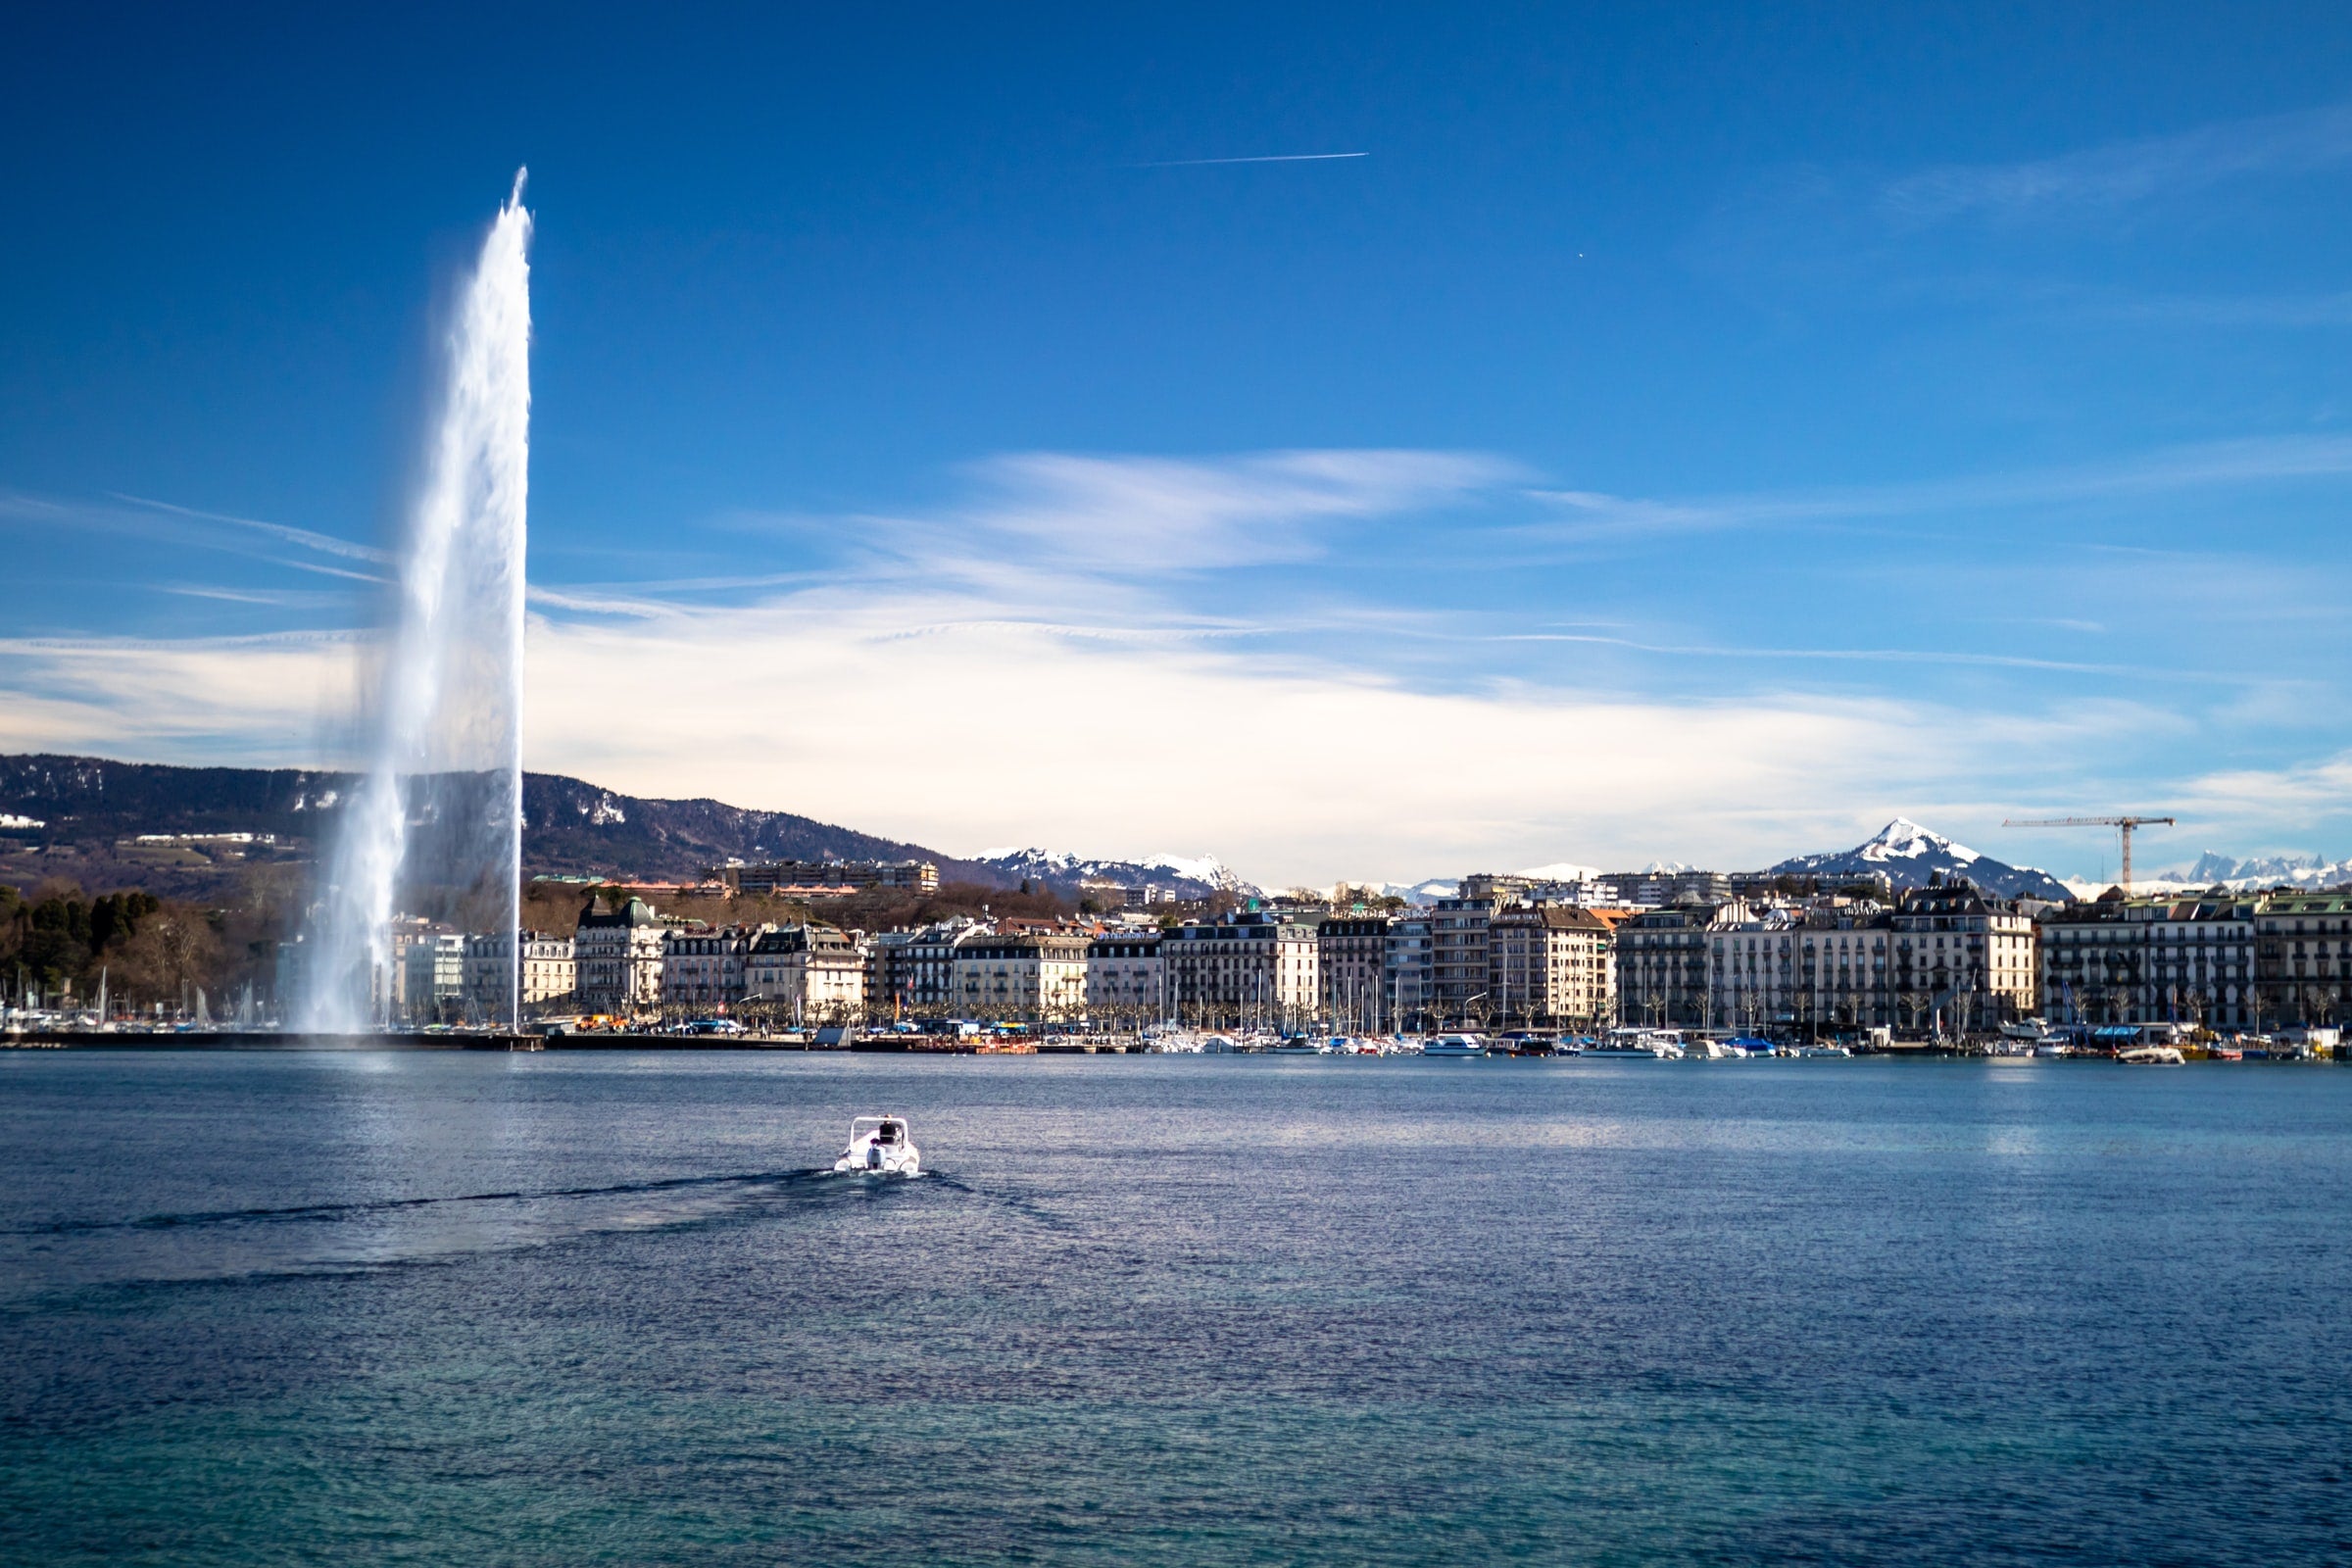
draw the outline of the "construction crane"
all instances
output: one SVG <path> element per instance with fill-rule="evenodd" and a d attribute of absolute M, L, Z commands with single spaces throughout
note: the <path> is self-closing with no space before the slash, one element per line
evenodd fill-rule
<path fill-rule="evenodd" d="M 2168 815 L 2115 815 L 2111 816 L 2068 817 L 2049 819 L 2010 819 L 2003 822 L 2004 827 L 2049 828 L 2090 826 L 2113 826 L 2120 830 L 2121 851 L 2120 863 L 2120 887 L 2128 896 L 2132 886 L 2132 836 L 2135 829 L 2144 825 L 2175 825 L 2175 818 Z"/>

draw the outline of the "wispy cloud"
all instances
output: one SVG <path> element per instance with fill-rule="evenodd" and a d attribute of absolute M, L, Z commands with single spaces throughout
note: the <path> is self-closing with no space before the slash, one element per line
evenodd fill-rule
<path fill-rule="evenodd" d="M 307 529 L 124 495 L 114 495 L 101 502 L 41 496 L 0 490 L 0 523 L 67 532 L 104 532 L 204 549 L 314 574 L 377 585 L 387 580 L 380 572 L 335 565 L 310 558 L 318 556 L 378 566 L 390 561 L 387 553 L 375 547 Z M 302 554 L 291 555 L 264 547 L 263 540 L 296 547 Z"/>
<path fill-rule="evenodd" d="M 247 529 L 317 552 L 378 564 L 389 564 L 391 555 L 378 547 L 283 524 L 185 507 L 167 502 L 117 493 L 113 498 L 128 505 L 182 517 Z"/>
<path fill-rule="evenodd" d="M 2352 163 L 2352 105 L 2338 105 L 2211 124 L 2180 133 L 2137 139 L 2046 159 L 2005 164 L 1945 166 L 1894 179 L 1881 189 L 1878 207 L 1898 226 L 1919 226 L 1968 217 L 2007 220 L 2050 214 L 2110 215 L 2158 199 L 2193 194 L 2226 181 L 2257 175 L 2305 173 Z"/>
<path fill-rule="evenodd" d="M 2041 506 L 2234 486 L 2278 483 L 2352 474 L 2352 436 L 2297 435 L 2197 443 L 2099 463 L 1877 486 L 1839 487 L 1672 500 L 1620 496 L 1585 491 L 1542 489 L 1531 491 L 1565 514 L 1564 521 L 1531 523 L 1528 530 L 1558 538 L 1597 539 L 1688 531 Z"/>
<path fill-rule="evenodd" d="M 1293 451 L 1209 460 L 1026 454 L 996 459 L 972 470 L 990 497 L 954 514 L 949 525 L 995 548 L 1009 544 L 1090 570 L 1150 573 L 1230 567 L 1314 559 L 1335 525 L 1455 505 L 1525 474 L 1515 466 L 1486 455 L 1415 451 Z M 924 528 L 921 542 L 936 542 L 935 530 Z"/>

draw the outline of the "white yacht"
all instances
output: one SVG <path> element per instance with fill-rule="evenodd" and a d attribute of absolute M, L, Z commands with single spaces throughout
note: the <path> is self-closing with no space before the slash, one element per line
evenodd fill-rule
<path fill-rule="evenodd" d="M 1488 1055 L 1488 1043 L 1481 1037 L 1463 1034 L 1445 1034 L 1430 1039 L 1422 1048 L 1422 1054 L 1431 1057 L 1482 1057 Z"/>
<path fill-rule="evenodd" d="M 1658 1058 L 1680 1058 L 1687 1054 L 1680 1033 L 1673 1030 L 1623 1027 L 1610 1030 L 1599 1045 L 1586 1048 L 1583 1054 L 1590 1056 Z"/>
<path fill-rule="evenodd" d="M 918 1151 L 910 1142 L 907 1126 L 902 1118 L 887 1116 L 855 1117 L 848 1150 L 834 1167 L 835 1173 L 872 1173 L 910 1176 L 920 1175 Z"/>

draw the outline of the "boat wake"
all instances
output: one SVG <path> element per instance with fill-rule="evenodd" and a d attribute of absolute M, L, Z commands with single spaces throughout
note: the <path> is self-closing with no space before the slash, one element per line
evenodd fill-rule
<path fill-rule="evenodd" d="M 798 1169 L 671 1178 L 595 1186 L 530 1189 L 267 1207 L 180 1211 L 124 1218 L 61 1220 L 0 1231 L 0 1299 L 15 1301 L 81 1289 L 369 1273 L 621 1237 L 764 1220 L 856 1199 L 857 1184 L 826 1181 L 829 1169 Z"/>
<path fill-rule="evenodd" d="M 366 1200 L 352 1202 L 165 1213 L 122 1219 L 67 1220 L 29 1227 L 0 1228 L 0 1237 L 54 1236 L 247 1223 L 331 1221 L 355 1215 L 392 1212 L 455 1204 L 475 1204 L 595 1198 L 759 1184 L 773 1185 L 829 1173 L 819 1168 L 789 1171 L 741 1173 L 669 1179 L 595 1187 L 561 1188 Z"/>

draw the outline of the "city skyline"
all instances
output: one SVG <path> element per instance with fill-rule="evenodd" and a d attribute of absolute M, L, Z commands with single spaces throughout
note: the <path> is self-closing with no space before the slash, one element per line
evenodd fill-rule
<path fill-rule="evenodd" d="M 2287 8 L 2251 20 L 2152 12 L 2133 33 L 2061 16 L 1980 26 L 1932 58 L 1861 17 L 1838 38 L 1728 20 L 1700 38 L 1637 19 L 1530 22 L 1471 39 L 1434 21 L 1019 24 L 998 38 L 952 19 L 904 41 L 893 79 L 838 69 L 884 44 L 880 22 L 677 31 L 653 48 L 710 55 L 703 75 L 649 71 L 636 99 L 622 38 L 533 39 L 499 66 L 444 62 L 367 21 L 314 21 L 265 48 L 168 19 L 122 46 L 120 71 L 26 83 L 0 115 L 44 156 L 5 176 L 27 237 L 0 265 L 14 299 L 0 379 L 0 526 L 23 589 L 0 658 L 0 747 L 256 765 L 347 762 L 348 699 L 399 507 L 435 293 L 523 162 L 538 221 L 528 764 L 645 796 L 713 796 L 971 855 L 1009 842 L 1118 858 L 1205 849 L 1271 885 L 1575 861 L 1754 864 L 1853 843 L 1899 814 L 2007 859 L 2088 881 L 2114 858 L 2105 835 L 2005 832 L 2003 818 L 2156 808 L 2181 818 L 2143 858 L 2349 852 L 2343 661 L 2313 656 L 2346 586 L 2341 187 L 2352 165 L 2344 46 Z M 335 105 L 289 61 L 366 48 L 397 62 Z M 98 49 L 91 24 L 40 18 L 50 48 Z M 190 119 L 199 92 L 247 107 Z"/>

